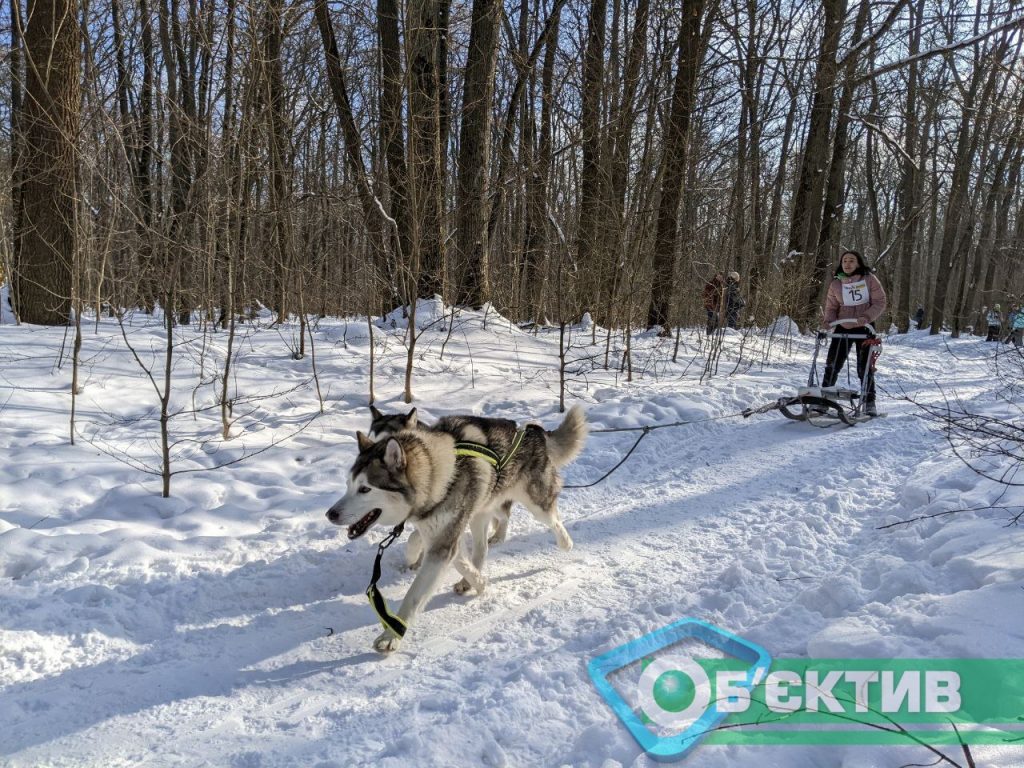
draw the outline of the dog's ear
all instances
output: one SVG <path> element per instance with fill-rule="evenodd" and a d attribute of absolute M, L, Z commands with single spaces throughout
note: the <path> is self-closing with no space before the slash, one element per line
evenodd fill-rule
<path fill-rule="evenodd" d="M 374 421 L 379 418 L 383 415 L 381 411 L 378 410 L 372 403 L 369 407 L 371 412 L 371 416 Z"/>
<path fill-rule="evenodd" d="M 386 446 L 384 459 L 386 467 L 393 472 L 400 472 L 405 470 L 406 464 L 406 458 L 401 445 L 396 439 L 390 438 Z"/>
<path fill-rule="evenodd" d="M 360 431 L 357 431 L 357 441 L 360 453 L 373 446 L 376 443 Z"/>
<path fill-rule="evenodd" d="M 408 429 L 415 429 L 418 423 L 417 410 L 416 408 L 412 408 L 406 416 L 406 420 L 405 427 Z"/>

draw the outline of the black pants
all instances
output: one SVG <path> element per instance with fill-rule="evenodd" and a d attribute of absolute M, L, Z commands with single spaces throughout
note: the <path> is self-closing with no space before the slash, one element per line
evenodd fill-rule
<path fill-rule="evenodd" d="M 988 333 L 986 341 L 998 341 L 1001 326 L 997 325 L 988 325 Z"/>
<path fill-rule="evenodd" d="M 719 312 L 711 310 L 706 310 L 707 316 L 706 330 L 708 335 L 710 335 L 717 329 L 719 322 Z"/>
<path fill-rule="evenodd" d="M 855 327 L 853 328 L 838 328 L 834 331 L 835 335 L 831 341 L 826 360 L 826 366 L 821 386 L 827 387 L 834 386 L 841 370 L 846 363 L 851 345 L 855 345 L 857 350 L 857 374 L 863 385 L 865 375 L 868 376 L 865 401 L 869 403 L 875 402 L 876 392 L 874 376 L 869 364 L 873 345 L 866 344 L 867 339 L 855 339 L 843 338 L 847 334 L 872 336 L 865 327 Z"/>

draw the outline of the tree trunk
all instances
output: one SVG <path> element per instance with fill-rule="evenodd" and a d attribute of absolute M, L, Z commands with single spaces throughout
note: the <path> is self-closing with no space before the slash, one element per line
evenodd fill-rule
<path fill-rule="evenodd" d="M 814 280 L 823 285 L 828 277 L 828 270 L 835 261 L 841 238 L 843 199 L 846 183 L 846 166 L 851 118 L 850 114 L 853 103 L 856 86 L 854 77 L 858 60 L 858 55 L 850 54 L 846 59 L 843 88 L 840 99 L 834 134 L 832 156 L 824 198 L 823 213 L 819 236 Z M 862 0 L 855 21 L 850 45 L 855 48 L 864 34 L 871 0 Z"/>
<path fill-rule="evenodd" d="M 602 106 L 604 95 L 604 66 L 606 35 L 607 0 L 591 0 L 588 18 L 587 39 L 582 67 L 580 135 L 582 159 L 579 189 L 579 220 L 577 234 L 577 263 L 583 267 L 587 275 L 588 295 L 584 296 L 585 308 L 593 312 L 593 288 L 596 283 L 592 278 L 602 262 L 598 223 L 607 212 L 600 210 L 604 199 L 604 175 L 602 167 Z"/>
<path fill-rule="evenodd" d="M 411 0 L 408 5 L 407 43 L 410 63 L 409 80 L 409 180 L 414 226 L 413 230 L 414 270 L 417 275 L 417 296 L 426 298 L 444 294 L 445 254 L 443 225 L 444 147 L 441 143 L 442 82 L 443 64 L 439 55 L 447 50 L 442 41 L 447 34 L 447 28 L 441 28 L 442 21 L 447 19 L 445 8 L 448 0 Z"/>
<path fill-rule="evenodd" d="M 920 26 L 925 0 L 919 0 L 910 7 L 910 37 L 908 53 L 911 59 L 908 69 L 908 83 L 905 103 L 904 152 L 900 194 L 900 228 L 898 292 L 895 297 L 893 314 L 899 333 L 906 333 L 909 329 L 911 310 L 911 284 L 913 280 L 914 253 L 919 229 L 914 223 L 919 214 L 922 172 L 917 165 L 920 141 L 917 111 L 917 93 L 919 85 L 918 65 L 914 58 L 919 53 L 921 36 Z"/>
<path fill-rule="evenodd" d="M 277 258 L 275 264 L 276 294 L 275 298 L 278 321 L 286 319 L 291 309 L 290 303 L 296 280 L 302 277 L 296 273 L 292 243 L 291 200 L 291 185 L 289 163 L 289 132 L 285 116 L 282 63 L 284 0 L 267 0 L 264 16 L 263 65 L 267 112 L 267 140 L 270 163 L 272 215 Z"/>
<path fill-rule="evenodd" d="M 20 233 L 23 229 L 22 148 L 23 138 L 20 125 L 23 103 L 24 75 L 22 65 L 23 31 L 23 17 L 20 0 L 10 0 L 11 41 L 10 46 L 10 83 L 11 87 L 10 104 L 10 146 L 9 165 L 11 173 L 12 251 L 12 264 L 3 264 L 5 268 L 16 267 L 19 263 L 19 257 L 21 238 Z M 11 305 L 16 311 L 19 305 L 17 291 L 20 281 L 12 274 L 9 280 Z"/>
<path fill-rule="evenodd" d="M 985 265 L 995 257 L 1000 227 L 1005 233 L 1005 223 L 997 224 L 997 211 L 1004 211 L 1003 201 L 1007 195 L 1007 190 L 1015 186 L 1013 179 L 1015 166 L 1019 165 L 1021 153 L 1020 133 L 1024 116 L 1024 100 L 1018 106 L 1005 145 L 996 160 L 992 175 L 991 185 L 986 195 L 981 217 L 981 226 L 974 258 L 967 270 L 966 266 L 954 310 L 954 335 L 957 335 L 962 326 L 971 322 L 978 287 L 981 281 Z M 991 144 L 991 136 L 987 135 L 984 144 Z M 990 130 L 994 123 L 990 121 Z"/>
<path fill-rule="evenodd" d="M 544 309 L 547 267 L 547 203 L 552 151 L 552 122 L 554 69 L 557 46 L 559 18 L 557 8 L 553 20 L 554 33 L 547 40 L 541 78 L 541 116 L 540 135 L 536 156 L 527 180 L 527 221 L 524 253 L 523 288 L 521 294 L 524 298 L 523 307 L 524 316 L 538 323 L 542 322 Z"/>
<path fill-rule="evenodd" d="M 787 83 L 786 89 L 791 101 L 785 119 L 781 144 L 779 165 L 772 186 L 772 194 L 764 240 L 761 245 L 751 277 L 751 296 L 752 312 L 759 312 L 761 307 L 762 286 L 767 279 L 771 266 L 773 253 L 782 219 L 783 197 L 785 187 L 789 153 L 795 128 L 797 111 L 799 104 L 797 97 L 797 84 Z"/>
<path fill-rule="evenodd" d="M 511 162 L 511 148 L 515 133 L 515 127 L 526 85 L 540 55 L 545 50 L 559 28 L 561 7 L 566 4 L 567 0 L 555 0 L 553 7 L 526 61 L 516 61 L 516 77 L 509 96 L 505 113 L 500 126 L 500 140 L 496 153 L 498 164 L 491 190 L 488 212 L 487 237 L 490 242 L 494 242 L 499 220 L 504 207 L 504 194 L 508 166 Z"/>
<path fill-rule="evenodd" d="M 182 284 L 189 271 L 190 253 L 186 243 L 190 230 L 188 219 L 189 198 L 194 178 L 194 151 L 192 132 L 197 130 L 195 108 L 194 76 L 179 19 L 177 0 L 162 0 L 159 10 L 159 26 L 164 65 L 166 69 L 166 94 L 169 116 L 167 133 L 170 150 L 171 191 L 170 196 L 170 222 L 166 236 L 162 269 L 155 279 L 165 300 L 164 311 L 170 313 L 178 311 L 188 319 L 186 306 L 189 300 Z M 166 301 L 172 298 L 179 307 L 166 306 Z"/>
<path fill-rule="evenodd" d="M 77 148 L 79 117 L 79 25 L 73 0 L 29 0 L 25 35 L 25 99 L 19 121 L 23 139 L 21 189 L 22 219 L 15 235 L 17 239 L 15 271 L 17 311 L 23 322 L 49 325 L 68 324 L 72 289 L 72 275 L 76 244 L 75 228 Z"/>
<path fill-rule="evenodd" d="M 137 151 L 135 163 L 132 169 L 138 208 L 136 230 L 139 242 L 138 264 L 139 270 L 139 295 L 146 312 L 153 313 L 159 291 L 155 271 L 153 241 L 154 220 L 152 163 L 154 154 L 154 121 L 153 117 L 155 66 L 152 14 L 147 0 L 139 0 L 138 9 L 141 28 L 141 46 L 143 61 L 142 87 L 139 96 L 138 117 L 135 129 L 137 136 Z"/>
<path fill-rule="evenodd" d="M 315 0 L 314 11 L 325 54 L 329 84 L 342 129 L 345 145 L 345 159 L 359 195 L 365 225 L 369 231 L 375 249 L 382 249 L 382 234 L 385 230 L 381 214 L 376 205 L 363 161 L 363 145 L 348 93 L 348 89 L 326 0 Z M 383 255 L 375 262 L 382 272 L 387 269 L 387 262 Z"/>
<path fill-rule="evenodd" d="M 930 333 L 934 335 L 940 332 L 945 316 L 945 307 L 951 278 L 957 267 L 957 255 L 962 252 L 960 246 L 961 226 L 968 214 L 966 210 L 969 194 L 970 176 L 982 129 L 979 116 L 988 113 L 990 100 L 999 68 L 997 64 L 1001 58 L 1000 49 L 1005 50 L 1005 36 L 990 56 L 989 66 L 982 66 L 977 62 L 965 98 L 958 133 L 954 164 L 943 222 L 941 248 L 939 254 L 938 267 L 935 271 L 934 289 L 931 312 Z M 978 93 L 980 88 L 982 93 L 979 100 Z M 981 90 L 983 79 L 986 85 Z"/>
<path fill-rule="evenodd" d="M 636 105 L 641 76 L 641 67 L 647 52 L 646 43 L 649 31 L 649 0 L 638 0 L 629 45 L 626 52 L 622 82 L 622 95 L 610 120 L 611 127 L 608 184 L 608 213 L 603 218 L 609 257 L 602 269 L 606 285 L 602 286 L 602 295 L 606 297 L 609 330 L 615 315 L 616 292 L 623 276 L 625 242 L 629 222 L 626 202 L 629 178 L 629 166 L 633 132 L 638 112 Z"/>
<path fill-rule="evenodd" d="M 381 64 L 380 127 L 390 198 L 391 210 L 397 232 L 396 238 L 403 262 L 395 267 L 410 274 L 414 273 L 411 261 L 413 257 L 405 141 L 402 117 L 402 97 L 403 85 L 402 54 L 399 37 L 397 0 L 378 0 L 377 9 L 379 39 L 381 50 Z M 415 301 L 414 291 L 407 286 L 402 292 L 401 300 L 407 304 Z M 407 285 L 406 275 L 391 275 L 390 284 Z"/>
<path fill-rule="evenodd" d="M 799 318 L 806 322 L 815 315 L 822 286 L 822 277 L 827 273 L 828 265 L 827 256 L 817 250 L 827 167 L 829 160 L 829 140 L 835 101 L 834 91 L 838 69 L 836 58 L 847 0 L 823 0 L 824 17 L 821 44 L 819 49 L 808 132 L 804 148 L 798 184 L 795 193 L 789 240 L 789 253 L 799 256 L 800 274 L 815 277 L 803 286 L 800 306 L 795 308 Z"/>
<path fill-rule="evenodd" d="M 474 0 L 467 62 L 464 80 L 460 135 L 456 211 L 456 271 L 462 275 L 456 297 L 456 303 L 479 307 L 490 300 L 489 268 L 489 248 L 485 205 L 488 198 L 487 185 L 489 174 L 491 127 L 499 21 L 501 17 L 501 6 L 498 0 Z"/>
<path fill-rule="evenodd" d="M 662 186 L 654 244 L 652 271 L 652 290 L 647 319 L 647 328 L 660 325 L 664 331 L 668 330 L 670 303 L 674 292 L 676 256 L 678 245 L 679 209 L 689 162 L 689 132 L 696 95 L 696 85 L 702 57 L 701 42 L 701 25 L 705 4 L 704 0 L 683 0 L 683 17 L 678 39 L 677 67 L 669 121 L 665 131 L 665 147 L 662 163 Z"/>

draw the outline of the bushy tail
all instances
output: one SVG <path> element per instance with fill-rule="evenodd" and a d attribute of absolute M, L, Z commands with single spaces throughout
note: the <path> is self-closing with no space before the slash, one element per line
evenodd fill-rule
<path fill-rule="evenodd" d="M 581 406 L 575 405 L 569 411 L 560 426 L 553 431 L 546 432 L 548 452 L 552 463 L 557 467 L 562 467 L 572 462 L 580 453 L 584 446 L 588 432 L 585 413 Z"/>

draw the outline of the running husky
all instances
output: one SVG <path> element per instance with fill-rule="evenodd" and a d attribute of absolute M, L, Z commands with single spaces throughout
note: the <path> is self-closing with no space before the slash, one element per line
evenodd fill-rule
<path fill-rule="evenodd" d="M 558 516 L 557 497 L 563 483 L 557 470 L 571 462 L 582 451 L 587 431 L 585 414 L 578 405 L 572 408 L 558 428 L 549 432 L 536 425 L 525 426 L 520 445 L 500 470 L 481 457 L 456 454 L 456 442 L 469 441 L 485 445 L 500 456 L 508 456 L 518 433 L 514 421 L 473 417 L 448 417 L 429 429 L 403 429 L 376 442 L 357 432 L 359 453 L 349 475 L 347 493 L 326 512 L 330 523 L 347 526 L 350 541 L 364 535 L 375 524 L 391 527 L 409 521 L 423 537 L 424 560 L 398 611 L 398 617 L 408 626 L 434 592 L 448 565 L 452 563 L 463 577 L 453 588 L 461 594 L 472 588 L 480 595 L 488 583 L 482 571 L 487 549 L 491 510 L 508 500 L 518 501 L 553 531 L 560 549 L 571 550 L 572 540 Z M 379 652 L 397 651 L 401 639 L 388 629 L 373 642 Z M 465 550 L 462 533 L 468 528 L 472 532 L 473 546 L 471 556 Z"/>
<path fill-rule="evenodd" d="M 371 424 L 368 437 L 375 442 L 405 429 L 430 429 L 419 421 L 415 407 L 407 413 L 386 414 L 370 404 Z M 500 544 L 506 540 L 513 502 L 508 499 L 492 510 L 492 519 L 493 523 L 488 541 L 490 545 Z M 413 530 L 406 548 L 406 564 L 411 569 L 417 569 L 422 559 L 423 550 L 421 537 Z M 457 428 L 461 425 L 466 417 L 453 416 L 442 419 L 440 423 Z"/>

